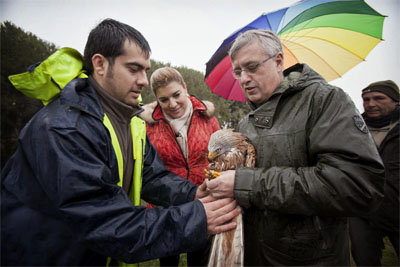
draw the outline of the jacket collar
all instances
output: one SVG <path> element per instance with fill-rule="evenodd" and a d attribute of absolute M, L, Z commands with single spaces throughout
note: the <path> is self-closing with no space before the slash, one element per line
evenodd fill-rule
<path fill-rule="evenodd" d="M 80 78 L 78 79 L 74 79 L 63 88 L 60 93 L 60 99 L 61 103 L 71 107 L 79 110 L 99 119 L 99 120 L 103 121 L 104 111 L 99 98 L 98 94 L 94 88 L 90 84 L 87 78 Z M 140 107 L 135 110 L 133 115 L 137 115 L 144 110 Z"/>
<path fill-rule="evenodd" d="M 249 101 L 247 100 L 251 109 L 254 110 L 271 101 L 276 97 L 283 94 L 291 94 L 302 90 L 306 87 L 314 83 L 319 83 L 322 81 L 326 82 L 323 77 L 314 71 L 307 65 L 298 63 L 287 69 L 283 73 L 284 78 L 280 84 L 275 90 L 267 101 L 263 104 L 258 107 Z"/>
<path fill-rule="evenodd" d="M 381 128 L 389 125 L 397 121 L 399 121 L 400 115 L 400 106 L 397 106 L 391 113 L 383 117 L 376 119 L 367 117 L 366 113 L 364 112 L 362 115 L 367 125 L 367 126 L 375 128 Z"/>
<path fill-rule="evenodd" d="M 255 126 L 263 128 L 271 128 L 273 124 L 273 120 L 277 105 L 278 105 L 281 97 L 285 95 L 289 95 L 303 90 L 308 86 L 314 83 L 321 83 L 321 81 L 325 81 L 320 75 L 311 69 L 308 65 L 304 64 L 297 64 L 289 68 L 284 71 L 284 77 L 282 81 L 267 101 L 259 106 L 254 105 L 253 103 L 249 102 L 249 105 L 253 111 L 249 113 L 249 117 L 253 122 Z"/>
<path fill-rule="evenodd" d="M 102 87 L 93 77 L 94 76 L 89 76 L 88 81 L 91 86 L 95 89 L 97 94 L 99 97 L 102 106 L 105 113 L 110 116 L 110 115 L 116 120 L 122 123 L 130 123 L 130 119 L 144 110 L 140 107 L 133 107 L 126 104 L 118 100 L 105 91 Z"/>
<path fill-rule="evenodd" d="M 89 114 L 101 120 L 102 120 L 104 112 L 102 107 L 98 96 L 95 90 L 88 82 L 86 78 L 82 78 L 80 79 L 74 79 L 64 87 L 60 94 L 60 99 L 61 103 Z"/>

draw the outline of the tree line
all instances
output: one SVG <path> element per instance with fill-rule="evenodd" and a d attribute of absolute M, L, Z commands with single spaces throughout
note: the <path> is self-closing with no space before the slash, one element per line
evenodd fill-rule
<path fill-rule="evenodd" d="M 35 64 L 44 60 L 49 56 L 60 48 L 53 43 L 48 42 L 39 38 L 32 33 L 25 31 L 8 20 L 0 24 L 1 30 L 1 127 L 0 131 L 1 140 L 0 144 L 1 148 L 1 168 L 14 152 L 16 147 L 18 135 L 20 131 L 23 127 L 36 112 L 44 106 L 40 101 L 27 97 L 13 87 L 8 78 L 9 75 L 25 72 L 30 65 Z M 226 127 L 235 128 L 238 122 L 250 109 L 246 103 L 225 100 L 225 99 L 212 93 L 208 86 L 204 81 L 204 74 L 199 71 L 182 66 L 176 66 L 151 59 L 151 68 L 148 72 L 148 80 L 155 70 L 161 67 L 168 66 L 176 68 L 182 75 L 187 85 L 188 90 L 190 94 L 195 96 L 202 100 L 207 100 L 214 103 L 216 110 L 215 114 L 221 126 Z M 150 86 L 143 90 L 142 96 L 144 104 L 156 101 Z"/>

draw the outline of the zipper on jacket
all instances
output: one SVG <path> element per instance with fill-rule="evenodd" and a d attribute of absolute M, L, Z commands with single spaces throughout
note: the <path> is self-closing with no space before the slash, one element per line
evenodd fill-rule
<path fill-rule="evenodd" d="M 186 179 L 189 180 L 189 173 L 190 173 L 189 169 L 189 165 L 186 158 L 185 157 L 183 152 L 176 138 L 176 135 L 173 130 L 169 123 L 163 118 L 170 129 L 176 143 L 181 153 L 182 158 L 184 159 L 185 165 L 187 172 Z M 188 134 L 189 132 L 191 121 L 190 123 L 188 129 Z M 188 148 L 188 152 L 189 154 L 189 150 Z M 192 121 L 192 118 L 191 119 Z"/>
<path fill-rule="evenodd" d="M 185 163 L 187 172 L 186 179 L 189 180 L 190 172 L 189 164 L 188 163 L 178 142 L 177 141 L 176 136 L 172 128 L 168 122 L 164 117 L 160 118 L 165 121 L 171 130 L 172 133 L 174 137 L 174 139 L 176 143 L 177 144 Z M 189 134 L 193 118 L 193 116 L 195 113 L 196 112 L 200 112 L 199 109 L 194 109 L 188 126 L 187 135 L 188 137 L 187 141 L 190 141 L 189 140 Z M 205 108 L 206 107 L 204 103 L 203 102 L 199 100 L 202 104 Z M 189 153 L 189 145 L 188 147 L 188 155 Z M 207 110 L 207 109 L 208 108 L 204 109 Z M 188 143 L 190 142 L 186 142 Z"/>

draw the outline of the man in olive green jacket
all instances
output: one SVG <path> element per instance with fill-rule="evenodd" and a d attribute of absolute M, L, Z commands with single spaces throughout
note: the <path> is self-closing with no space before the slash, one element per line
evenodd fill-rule
<path fill-rule="evenodd" d="M 362 118 L 347 94 L 339 88 L 330 85 L 318 74 L 305 64 L 297 64 L 283 71 L 284 56 L 279 38 L 272 31 L 252 30 L 242 34 L 237 38 L 230 51 L 234 75 L 238 80 L 252 109 L 239 123 L 239 131 L 248 137 L 257 150 L 256 168 L 240 168 L 222 173 L 220 177 L 207 183 L 208 189 L 214 197 L 234 197 L 245 210 L 243 215 L 245 244 L 245 265 L 349 265 L 349 243 L 347 217 L 370 213 L 378 206 L 383 197 L 384 169 L 375 145 Z"/>

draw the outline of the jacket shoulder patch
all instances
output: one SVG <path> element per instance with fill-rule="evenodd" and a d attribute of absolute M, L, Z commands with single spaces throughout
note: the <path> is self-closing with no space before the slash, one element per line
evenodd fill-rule
<path fill-rule="evenodd" d="M 362 133 L 367 134 L 369 132 L 368 129 L 368 128 L 365 122 L 361 116 L 359 115 L 355 115 L 354 117 L 353 115 L 353 120 L 355 125 Z"/>

